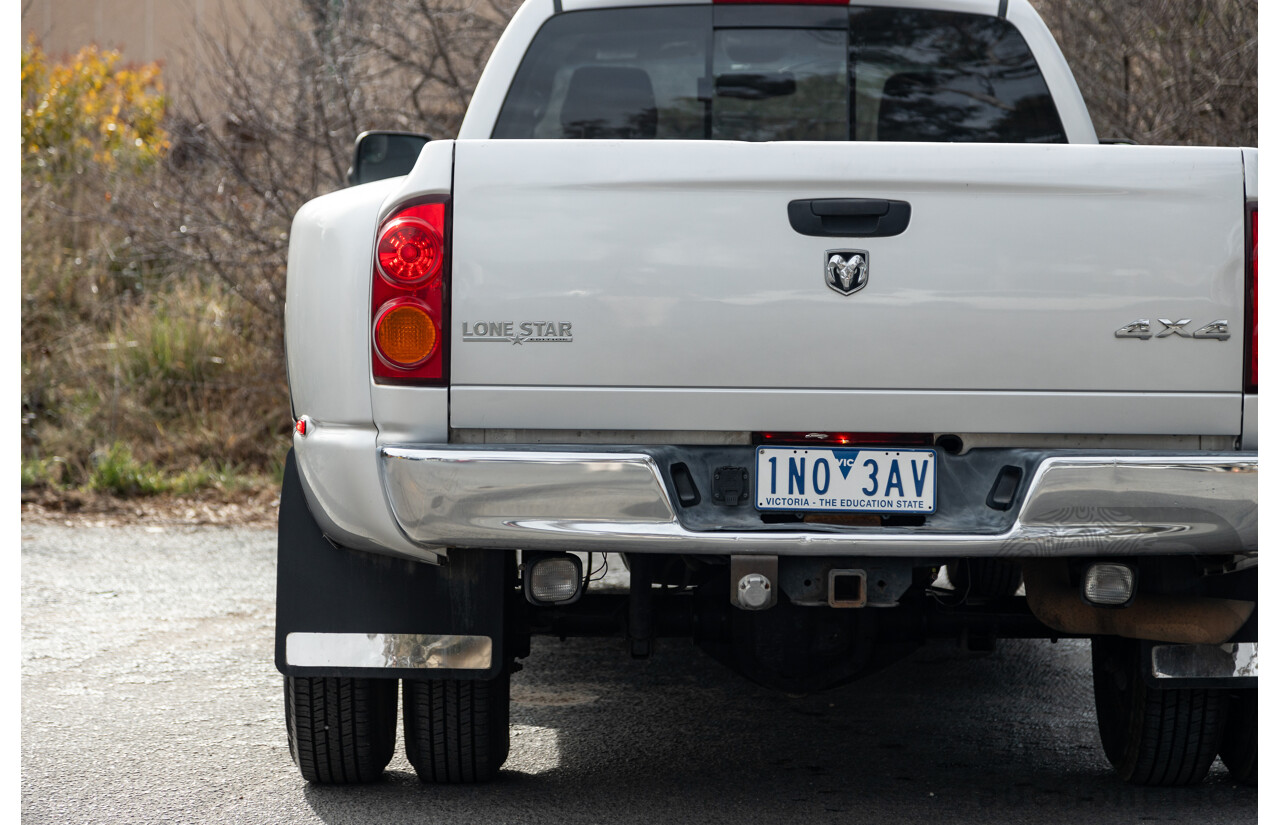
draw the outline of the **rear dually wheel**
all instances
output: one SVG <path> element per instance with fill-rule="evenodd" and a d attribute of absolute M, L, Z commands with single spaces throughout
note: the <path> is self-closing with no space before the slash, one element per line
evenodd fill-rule
<path fill-rule="evenodd" d="M 291 755 L 307 782 L 326 784 L 370 783 L 380 778 L 394 752 L 398 680 L 324 677 L 285 677 L 284 684 L 287 733 Z"/>

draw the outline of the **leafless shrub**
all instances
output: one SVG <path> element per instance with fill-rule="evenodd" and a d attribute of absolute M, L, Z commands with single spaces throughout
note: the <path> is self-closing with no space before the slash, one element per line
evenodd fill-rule
<path fill-rule="evenodd" d="M 1129 139 L 1144 144 L 1174 144 L 1256 146 L 1258 131 L 1258 4 L 1256 0 L 1032 0 L 1059 41 L 1075 75 L 1100 137 Z"/>
<path fill-rule="evenodd" d="M 293 215 L 305 201 L 343 185 L 353 140 L 360 131 L 373 128 L 425 131 L 435 137 L 453 137 L 489 53 L 515 6 L 498 0 L 376 0 L 366 3 L 335 4 L 321 0 L 298 0 L 277 20 L 252 25 L 247 34 L 234 38 L 205 36 L 199 56 L 207 83 L 202 92 L 178 103 L 182 121 L 176 132 L 167 200 L 181 219 L 181 233 L 155 239 L 220 279 L 264 314 L 272 345 L 278 345 L 288 228 Z"/>
<path fill-rule="evenodd" d="M 127 211 L 135 246 L 183 271 L 187 279 L 207 284 L 189 294 L 226 294 L 244 305 L 235 362 L 244 386 L 223 388 L 238 407 L 257 411 L 256 427 L 226 434 L 237 445 L 263 444 L 263 456 L 274 454 L 289 426 L 283 364 L 282 322 L 288 233 L 293 214 L 308 200 L 343 186 L 352 144 L 359 131 L 374 128 L 426 131 L 440 138 L 454 135 L 482 67 L 510 12 L 492 4 L 477 5 L 460 0 L 379 0 L 364 4 L 335 4 L 313 0 L 299 0 L 278 19 L 264 22 L 259 14 L 233 37 L 205 32 L 196 59 L 205 82 L 175 104 L 170 126 L 174 146 L 156 187 L 131 193 L 133 207 Z"/>

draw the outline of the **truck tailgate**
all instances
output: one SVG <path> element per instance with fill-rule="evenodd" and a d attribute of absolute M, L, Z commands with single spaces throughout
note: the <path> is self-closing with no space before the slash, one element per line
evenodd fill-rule
<path fill-rule="evenodd" d="M 458 141 L 454 165 L 451 402 L 453 427 L 561 427 L 687 429 L 831 428 L 993 431 L 1238 433 L 1245 326 L 1243 170 L 1240 150 L 1171 147 L 639 141 Z M 815 237 L 797 233 L 787 215 L 791 200 L 824 198 L 905 200 L 912 208 L 906 230 L 890 237 Z M 866 286 L 848 296 L 826 285 L 827 251 L 840 249 L 866 253 Z M 1117 329 L 1149 319 L 1152 338 L 1118 338 Z M 1226 322 L 1229 339 L 1185 337 L 1213 322 Z"/>

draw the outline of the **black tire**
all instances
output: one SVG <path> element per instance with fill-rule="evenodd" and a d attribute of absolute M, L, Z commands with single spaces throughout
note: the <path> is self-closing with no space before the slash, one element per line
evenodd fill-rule
<path fill-rule="evenodd" d="M 1229 717 L 1225 728 L 1222 745 L 1219 752 L 1223 761 L 1236 781 L 1249 786 L 1257 786 L 1258 738 L 1258 691 L 1254 689 L 1240 691 L 1230 701 L 1228 713 Z"/>
<path fill-rule="evenodd" d="M 484 782 L 494 778 L 507 757 L 509 749 L 509 673 L 490 680 L 404 680 L 404 728 L 407 756 L 422 781 L 445 784 Z"/>
<path fill-rule="evenodd" d="M 287 732 L 291 756 L 308 782 L 327 784 L 348 784 L 372 782 L 380 778 L 394 753 L 398 679 L 286 677 L 284 687 Z"/>
<path fill-rule="evenodd" d="M 1105 754 L 1122 779 L 1132 784 L 1151 786 L 1185 786 L 1199 783 L 1205 778 L 1219 749 L 1227 716 L 1226 694 L 1220 690 L 1200 689 L 1154 689 L 1146 683 L 1141 672 L 1140 643 L 1134 640 L 1106 637 L 1093 639 L 1092 646 L 1094 692 L 1099 731 Z"/>
<path fill-rule="evenodd" d="M 1022 584 L 1021 567 L 1016 563 L 996 558 L 970 558 L 947 563 L 947 575 L 956 593 L 964 597 L 989 598 L 1009 597 L 1014 595 Z"/>

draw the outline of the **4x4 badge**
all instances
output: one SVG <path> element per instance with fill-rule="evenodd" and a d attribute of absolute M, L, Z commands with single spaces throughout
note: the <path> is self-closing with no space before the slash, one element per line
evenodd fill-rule
<path fill-rule="evenodd" d="M 1227 340 L 1230 336 L 1227 320 L 1217 320 L 1203 326 L 1193 332 L 1187 332 L 1184 327 L 1191 323 L 1191 319 L 1170 319 L 1158 318 L 1157 320 L 1164 328 L 1153 336 L 1158 339 L 1174 336 L 1179 337 L 1200 339 Z M 1145 340 L 1152 339 L 1151 321 L 1147 319 L 1139 319 L 1115 330 L 1115 338 L 1134 338 Z"/>
<path fill-rule="evenodd" d="M 869 279 L 869 253 L 865 250 L 826 250 L 825 255 L 825 281 L 830 288 L 845 295 L 849 295 L 863 288 Z"/>

